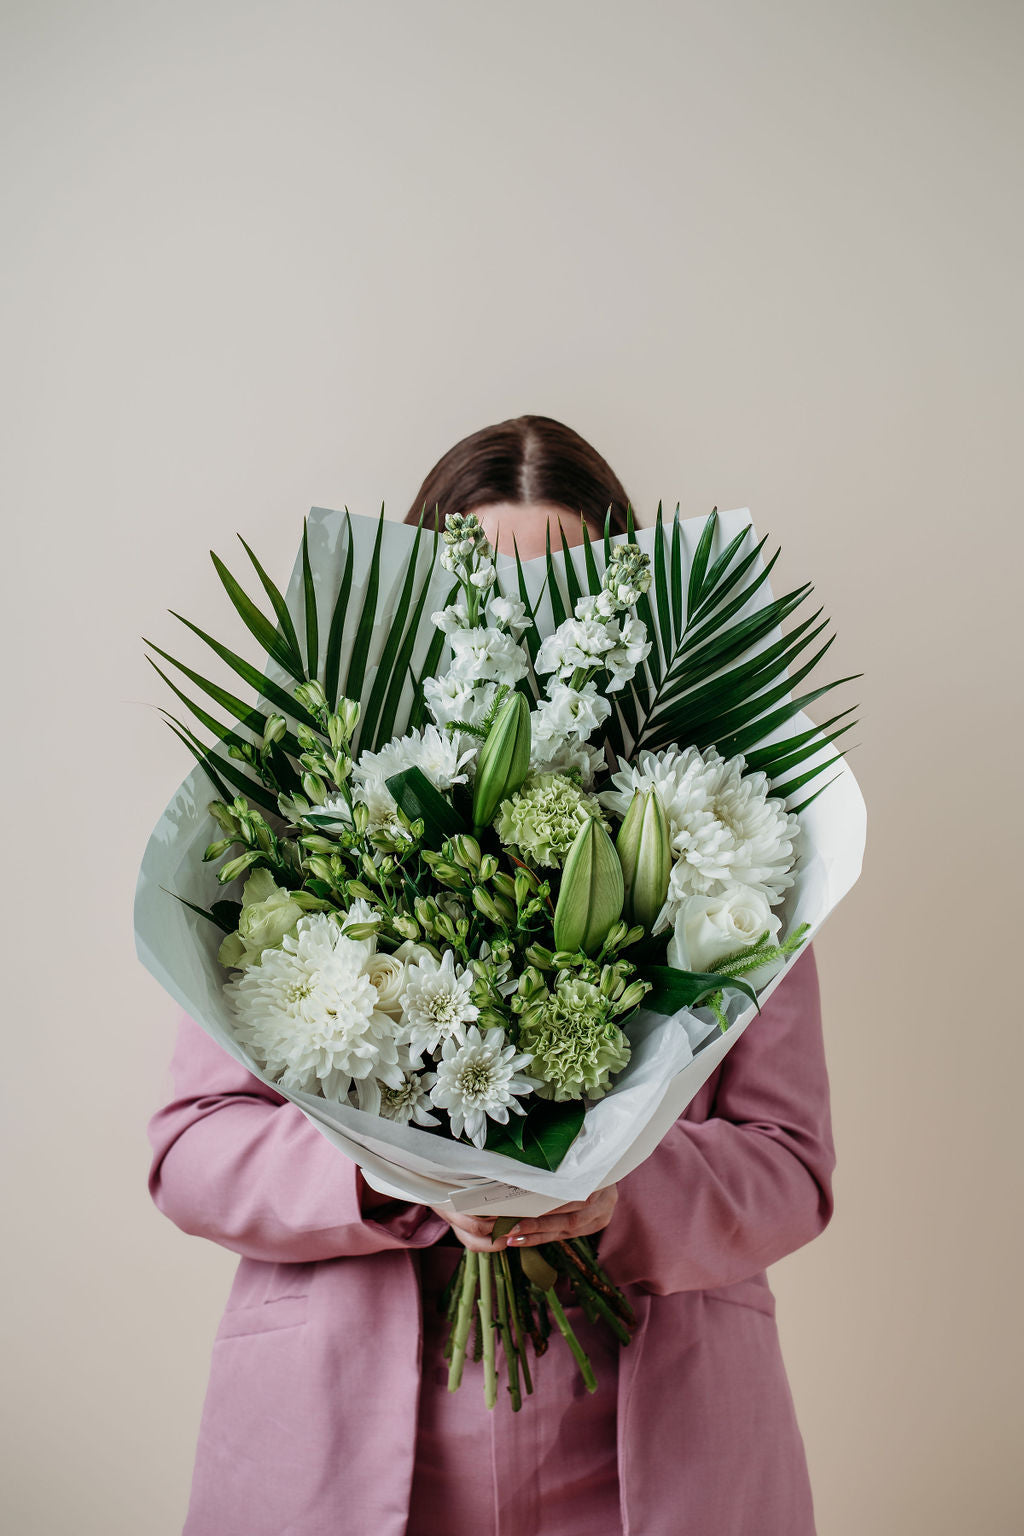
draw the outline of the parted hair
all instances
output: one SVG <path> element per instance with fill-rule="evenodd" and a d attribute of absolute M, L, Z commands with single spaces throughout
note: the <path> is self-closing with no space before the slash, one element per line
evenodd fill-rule
<path fill-rule="evenodd" d="M 547 416 L 526 414 L 485 427 L 460 440 L 443 455 L 426 476 L 404 520 L 415 525 L 423 514 L 425 526 L 433 526 L 436 508 L 442 528 L 449 514 L 463 514 L 492 503 L 530 504 L 548 502 L 586 519 L 592 534 L 602 535 L 609 510 L 611 533 L 625 533 L 628 501 L 623 485 L 605 460 L 584 438 L 563 423 Z"/>

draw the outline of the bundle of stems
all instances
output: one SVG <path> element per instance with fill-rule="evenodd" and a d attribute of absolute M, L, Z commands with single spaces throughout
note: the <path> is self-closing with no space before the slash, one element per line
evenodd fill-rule
<path fill-rule="evenodd" d="M 622 1345 L 629 1343 L 636 1318 L 627 1300 L 599 1265 L 592 1245 L 582 1238 L 545 1244 L 532 1248 L 486 1252 L 465 1250 L 439 1302 L 450 1323 L 444 1354 L 449 1361 L 449 1391 L 458 1390 L 467 1353 L 484 1364 L 484 1400 L 489 1410 L 497 1404 L 500 1342 L 513 1411 L 521 1409 L 523 1394 L 534 1390 L 527 1350 L 528 1341 L 536 1357 L 545 1353 L 553 1326 L 561 1334 L 576 1361 L 588 1391 L 595 1392 L 597 1383 L 591 1362 L 572 1327 L 555 1289 L 560 1280 L 566 1280 L 573 1298 L 589 1321 L 603 1322 Z M 494 1227 L 496 1237 L 515 1223 L 510 1217 Z"/>

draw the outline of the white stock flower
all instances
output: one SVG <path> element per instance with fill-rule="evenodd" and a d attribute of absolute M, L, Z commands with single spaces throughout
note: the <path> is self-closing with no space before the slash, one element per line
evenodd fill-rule
<path fill-rule="evenodd" d="M 753 944 L 767 931 L 769 943 L 777 943 L 782 921 L 781 915 L 772 912 L 765 895 L 749 886 L 729 887 L 721 896 L 691 895 L 683 901 L 676 914 L 674 932 L 667 949 L 668 964 L 676 968 L 700 972 L 707 971 L 711 965 L 740 950 Z M 763 987 L 786 962 L 784 958 L 744 974 L 743 979 L 756 989 Z"/>
<path fill-rule="evenodd" d="M 447 635 L 459 628 L 466 627 L 469 623 L 469 614 L 467 605 L 462 601 L 434 612 L 430 616 L 432 625 Z"/>
<path fill-rule="evenodd" d="M 430 1092 L 431 1101 L 448 1112 L 453 1135 L 458 1138 L 464 1134 L 480 1149 L 485 1143 L 487 1118 L 506 1125 L 510 1111 L 525 1115 L 525 1109 L 516 1098 L 532 1091 L 539 1085 L 533 1078 L 520 1074 L 518 1069 L 530 1065 L 531 1055 L 517 1053 L 515 1045 L 506 1043 L 504 1030 L 497 1026 L 482 1033 L 472 1025 L 462 1040 L 450 1037 L 445 1041 L 435 1083 Z"/>
<path fill-rule="evenodd" d="M 511 686 L 527 675 L 529 668 L 527 657 L 517 642 L 503 630 L 485 627 L 454 630 L 450 637 L 452 656 L 450 671 L 467 682 L 490 681 Z"/>
<path fill-rule="evenodd" d="M 493 625 L 506 625 L 513 636 L 517 637 L 529 624 L 529 615 L 525 605 L 521 600 L 492 595 L 486 606 L 486 615 Z"/>
<path fill-rule="evenodd" d="M 454 672 L 449 672 L 441 677 L 424 679 L 423 688 L 425 701 L 437 725 L 442 728 L 460 721 L 479 726 L 487 717 L 497 691 L 497 685 L 490 681 L 478 686 Z"/>
<path fill-rule="evenodd" d="M 603 664 L 610 673 L 608 688 L 616 692 L 632 679 L 638 666 L 650 653 L 652 646 L 647 637 L 646 626 L 638 618 L 628 617 L 607 626 L 612 643 L 603 659 Z"/>
<path fill-rule="evenodd" d="M 443 1040 L 454 1035 L 461 1037 L 464 1025 L 477 1018 L 480 1009 L 469 998 L 474 979 L 471 972 L 461 967 L 456 969 L 453 951 L 446 949 L 440 962 L 429 954 L 407 969 L 406 984 L 401 996 L 405 1037 L 414 1056 L 434 1052 Z"/>
<path fill-rule="evenodd" d="M 378 996 L 366 969 L 373 953 L 373 941 L 356 941 L 343 935 L 339 924 L 327 913 L 312 913 L 301 919 L 294 933 L 285 936 L 279 949 L 265 951 L 260 965 L 250 967 L 224 988 L 236 1016 L 235 1035 L 241 1045 L 282 1089 L 319 1093 L 328 1099 L 341 1101 L 348 1093 L 352 1081 L 374 1076 L 397 1083 L 400 1079 L 396 1023 L 378 1007 Z"/>
<path fill-rule="evenodd" d="M 541 701 L 534 713 L 534 727 L 539 736 L 548 736 L 556 740 L 571 733 L 583 742 L 611 715 L 611 705 L 607 699 L 598 693 L 596 683 L 591 681 L 578 690 L 561 681 L 554 681 L 548 685 L 548 698 Z"/>

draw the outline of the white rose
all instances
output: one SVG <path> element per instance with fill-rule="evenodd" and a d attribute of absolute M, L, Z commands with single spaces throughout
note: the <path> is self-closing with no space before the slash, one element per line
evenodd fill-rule
<path fill-rule="evenodd" d="M 778 914 L 773 914 L 764 895 L 752 887 L 735 885 L 722 896 L 690 895 L 682 904 L 676 916 L 674 934 L 668 945 L 667 958 L 671 967 L 703 973 L 715 962 L 757 941 L 767 929 L 770 942 L 777 942 L 782 920 Z M 767 984 L 786 961 L 770 962 L 743 976 L 743 980 L 757 990 Z"/>
<path fill-rule="evenodd" d="M 393 958 L 402 962 L 407 966 L 419 964 L 424 957 L 436 958 L 434 951 L 427 945 L 410 940 L 405 940 L 394 952 Z"/>
<path fill-rule="evenodd" d="M 401 1014 L 400 996 L 405 986 L 406 965 L 402 959 L 388 953 L 374 953 L 365 965 L 365 973 L 377 992 L 378 1008 L 383 1012 L 395 1017 Z"/>

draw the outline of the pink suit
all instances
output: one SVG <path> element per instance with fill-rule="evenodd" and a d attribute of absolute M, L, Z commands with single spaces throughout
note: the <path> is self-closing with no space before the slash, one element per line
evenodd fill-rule
<path fill-rule="evenodd" d="M 538 1465 L 498 1464 L 502 1452 L 470 1366 L 459 1394 L 459 1414 L 478 1404 L 478 1430 L 468 1425 L 465 1468 L 448 1495 L 450 1536 L 524 1536 L 542 1529 L 535 1499 L 556 1496 L 559 1476 L 576 1464 L 591 1536 L 812 1536 L 815 1528 L 805 1455 L 781 1355 L 766 1267 L 814 1238 L 831 1219 L 834 1155 L 815 959 L 809 948 L 648 1160 L 619 1183 L 613 1220 L 600 1236 L 600 1260 L 638 1312 L 639 1326 L 629 1346 L 599 1364 L 599 1390 L 580 1418 L 574 1405 L 556 1460 L 547 1452 L 560 1423 L 556 1384 L 550 1352 L 536 1363 L 537 1394 L 516 1417 L 517 1457 L 536 1456 Z M 448 1228 L 426 1207 L 383 1200 L 297 1109 L 240 1067 L 193 1021 L 183 1015 L 172 1065 L 176 1096 L 150 1121 L 152 1197 L 182 1230 L 211 1239 L 242 1255 L 214 1347 L 184 1536 L 405 1536 L 412 1488 L 427 1488 L 435 1459 L 426 1442 L 446 1408 L 435 1369 L 436 1331 L 430 1313 L 421 1400 L 422 1286 L 439 1282 L 442 1247 L 424 1257 Z M 617 1439 L 618 1511 L 608 1476 L 612 1426 Z M 585 1503 L 591 1497 L 608 1518 L 598 1526 Z M 495 1511 L 490 1531 L 479 1526 L 481 1508 Z M 533 1432 L 517 1426 L 540 1410 Z"/>

